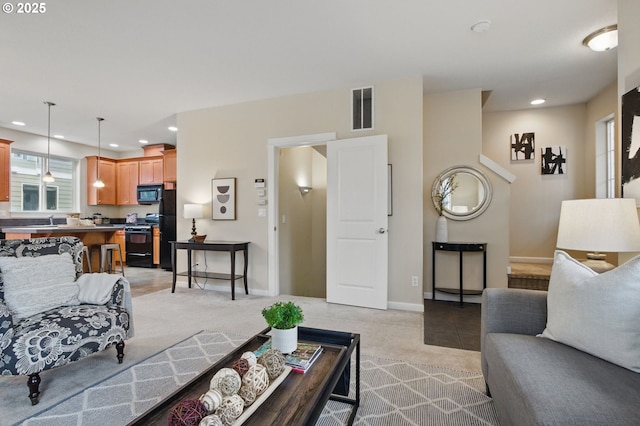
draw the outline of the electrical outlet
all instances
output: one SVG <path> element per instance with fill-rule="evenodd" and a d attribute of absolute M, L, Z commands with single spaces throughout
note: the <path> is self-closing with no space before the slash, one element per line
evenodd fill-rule
<path fill-rule="evenodd" d="M 417 276 L 412 276 L 411 279 L 411 284 L 413 287 L 417 287 L 419 284 L 419 277 Z"/>

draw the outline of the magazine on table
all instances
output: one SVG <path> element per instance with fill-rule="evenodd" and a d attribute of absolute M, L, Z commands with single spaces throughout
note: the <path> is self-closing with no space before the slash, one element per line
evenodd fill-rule
<path fill-rule="evenodd" d="M 322 351 L 322 346 L 318 344 L 302 342 L 298 342 L 297 349 L 289 354 L 283 354 L 285 359 L 285 363 L 293 368 L 293 371 L 298 372 L 303 372 L 307 370 L 319 356 Z M 271 340 L 269 340 L 253 353 L 258 357 L 271 348 Z"/>

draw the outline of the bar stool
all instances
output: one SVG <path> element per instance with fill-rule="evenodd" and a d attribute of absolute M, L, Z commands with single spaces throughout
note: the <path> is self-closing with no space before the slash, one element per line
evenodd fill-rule
<path fill-rule="evenodd" d="M 100 259 L 100 272 L 104 272 L 104 264 L 106 260 L 108 263 L 108 272 L 111 273 L 112 271 L 112 255 L 114 250 L 117 250 L 120 262 L 121 269 L 121 273 L 123 277 L 125 276 L 124 269 L 124 263 L 122 255 L 120 248 L 120 244 L 114 243 L 116 244 L 104 244 L 100 245 L 101 252 Z"/>
<path fill-rule="evenodd" d="M 86 259 L 88 270 L 89 273 L 93 273 L 92 272 L 91 258 L 89 248 L 88 246 L 83 246 L 82 250 L 83 258 L 83 262 L 86 257 Z"/>

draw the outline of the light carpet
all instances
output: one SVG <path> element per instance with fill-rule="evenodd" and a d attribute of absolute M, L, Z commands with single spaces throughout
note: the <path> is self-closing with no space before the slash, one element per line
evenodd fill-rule
<path fill-rule="evenodd" d="M 361 404 L 354 424 L 361 425 L 498 425 L 492 400 L 483 393 L 484 381 L 478 373 L 451 370 L 446 368 L 414 364 L 362 355 L 361 364 Z M 123 425 L 140 415 L 246 340 L 246 337 L 227 332 L 203 331 L 95 385 L 81 391 L 62 402 L 24 421 L 23 426 L 76 425 Z M 324 426 L 343 425 L 348 413 L 348 405 L 330 401 L 317 424 Z M 355 389 L 352 382 L 351 392 L 353 398 Z"/>

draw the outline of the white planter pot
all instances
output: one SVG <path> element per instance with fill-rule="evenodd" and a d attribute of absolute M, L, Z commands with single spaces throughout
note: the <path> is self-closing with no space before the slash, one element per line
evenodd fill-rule
<path fill-rule="evenodd" d="M 448 222 L 445 216 L 439 216 L 436 223 L 436 227 L 435 242 L 448 242 Z"/>
<path fill-rule="evenodd" d="M 272 349 L 276 349 L 280 351 L 284 354 L 292 353 L 297 347 L 298 337 L 298 326 L 290 329 L 284 329 L 286 330 L 272 328 L 272 340 L 271 345 Z"/>

